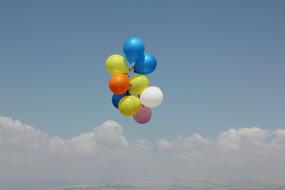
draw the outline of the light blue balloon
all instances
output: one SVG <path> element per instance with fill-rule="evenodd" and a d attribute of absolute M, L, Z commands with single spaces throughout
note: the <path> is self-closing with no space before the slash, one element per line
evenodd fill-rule
<path fill-rule="evenodd" d="M 152 73 L 156 68 L 157 64 L 157 61 L 155 57 L 149 54 L 145 54 L 139 58 L 135 64 L 134 71 L 135 73 L 144 74 L 144 75 Z"/>
<path fill-rule="evenodd" d="M 144 44 L 142 40 L 138 38 L 134 37 L 132 38 L 130 38 L 124 43 L 123 50 L 125 54 L 126 58 L 129 62 L 130 63 L 136 62 L 139 57 L 143 55 L 145 47 L 144 48 Z"/>

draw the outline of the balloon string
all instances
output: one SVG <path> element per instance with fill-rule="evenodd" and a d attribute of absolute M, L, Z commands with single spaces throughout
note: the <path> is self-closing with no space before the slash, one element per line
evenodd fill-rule
<path fill-rule="evenodd" d="M 143 131 L 143 127 L 139 127 L 139 130 L 142 135 L 149 141 L 153 148 L 155 154 L 159 153 L 158 152 L 157 148 L 155 144 L 155 143 L 152 138 L 151 138 L 147 135 L 146 134 L 144 130 Z"/>
<path fill-rule="evenodd" d="M 134 64 L 130 66 L 132 67 L 129 68 L 129 72 L 132 72 L 134 69 L 135 64 L 134 66 Z"/>

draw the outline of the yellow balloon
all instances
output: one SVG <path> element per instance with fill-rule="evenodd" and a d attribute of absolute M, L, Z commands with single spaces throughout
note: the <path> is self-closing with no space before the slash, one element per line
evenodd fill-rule
<path fill-rule="evenodd" d="M 124 96 L 120 101 L 118 107 L 121 114 L 125 116 L 132 116 L 138 112 L 140 108 L 141 104 L 139 98 L 135 96 Z"/>
<path fill-rule="evenodd" d="M 107 58 L 105 63 L 107 71 L 112 74 L 123 73 L 128 73 L 129 70 L 127 61 L 125 59 L 122 55 L 117 54 L 113 54 Z"/>
<path fill-rule="evenodd" d="M 148 87 L 149 83 L 149 81 L 147 77 L 141 74 L 137 74 L 133 75 L 130 79 L 130 82 L 131 86 L 129 90 L 129 92 L 130 94 L 137 95 L 141 94 L 144 89 Z"/>

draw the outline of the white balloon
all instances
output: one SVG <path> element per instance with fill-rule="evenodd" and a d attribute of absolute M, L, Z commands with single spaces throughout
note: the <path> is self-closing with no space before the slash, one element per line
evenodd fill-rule
<path fill-rule="evenodd" d="M 143 92 L 141 93 L 140 97 L 141 103 L 147 107 L 152 108 L 157 107 L 162 103 L 163 99 L 163 94 L 159 87 L 152 86 L 150 87 L 145 88 Z"/>

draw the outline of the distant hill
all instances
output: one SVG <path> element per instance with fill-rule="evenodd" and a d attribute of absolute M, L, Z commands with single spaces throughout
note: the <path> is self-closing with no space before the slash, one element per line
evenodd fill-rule
<path fill-rule="evenodd" d="M 238 181 L 218 182 L 217 182 L 201 180 L 189 185 L 180 185 L 174 184 L 163 186 L 144 186 L 122 185 L 118 184 L 110 185 L 84 185 L 68 186 L 59 188 L 51 189 L 49 190 L 285 190 L 285 185 L 267 184 L 261 182 L 247 181 Z"/>

